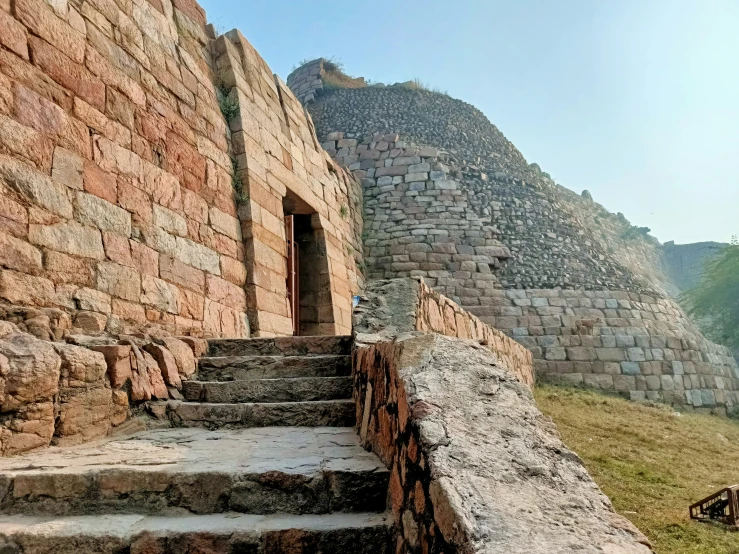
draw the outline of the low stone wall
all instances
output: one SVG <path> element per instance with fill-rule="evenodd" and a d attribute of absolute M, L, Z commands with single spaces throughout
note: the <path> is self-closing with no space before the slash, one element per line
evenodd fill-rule
<path fill-rule="evenodd" d="M 493 292 L 491 298 L 480 298 L 480 306 L 464 306 L 470 312 L 479 316 L 482 321 L 506 333 L 531 350 L 534 356 L 537 376 L 547 380 L 594 387 L 621 393 L 635 400 L 650 400 L 703 408 L 719 409 L 732 408 L 739 403 L 739 369 L 730 351 L 705 339 L 673 300 L 648 295 L 615 291 L 551 290 L 510 290 Z"/>
<path fill-rule="evenodd" d="M 374 336 L 385 340 L 411 332 L 436 333 L 456 338 L 471 339 L 484 346 L 494 354 L 499 364 L 526 385 L 532 386 L 534 382 L 533 362 L 531 352 L 499 331 L 493 329 L 449 299 L 433 290 L 421 279 L 393 279 L 370 282 L 355 313 L 354 330 L 360 334 Z"/>
<path fill-rule="evenodd" d="M 391 341 L 376 340 L 377 336 L 358 335 L 354 361 L 354 381 L 359 432 L 364 445 L 376 453 L 391 470 L 390 499 L 396 526 L 396 553 L 442 553 L 525 552 L 529 553 L 616 552 L 623 554 L 646 554 L 651 552 L 646 538 L 624 518 L 618 516 L 586 471 L 578 457 L 562 444 L 551 421 L 539 412 L 528 387 L 513 378 L 490 351 L 475 342 L 417 333 Z M 563 525 L 566 520 L 577 524 Z"/>
<path fill-rule="evenodd" d="M 37 323 L 45 317 L 42 313 L 36 317 L 36 325 L 26 320 L 21 325 L 36 335 L 23 332 L 13 323 L 0 320 L 0 456 L 10 456 L 52 444 L 66 446 L 78 444 L 103 438 L 116 429 L 130 431 L 142 429 L 144 424 L 124 425 L 143 402 L 153 399 L 179 398 L 182 381 L 196 372 L 196 357 L 205 353 L 206 341 L 189 337 L 181 339 L 165 336 L 154 338 L 144 335 L 126 337 L 69 335 L 62 322 L 52 326 Z M 53 342 L 38 338 L 45 329 L 66 335 L 66 342 Z"/>

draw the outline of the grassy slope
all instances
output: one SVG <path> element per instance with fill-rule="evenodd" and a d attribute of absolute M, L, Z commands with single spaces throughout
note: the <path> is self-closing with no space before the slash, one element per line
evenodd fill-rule
<path fill-rule="evenodd" d="M 739 422 L 713 416 L 690 414 L 675 416 L 671 409 L 649 407 L 587 391 L 545 386 L 537 389 L 536 396 L 540 409 L 554 420 L 565 443 L 581 456 L 594 479 L 611 499 L 616 510 L 627 517 L 648 536 L 659 554 L 739 554 L 739 533 L 717 526 L 689 521 L 687 506 L 726 486 L 739 483 Z"/>

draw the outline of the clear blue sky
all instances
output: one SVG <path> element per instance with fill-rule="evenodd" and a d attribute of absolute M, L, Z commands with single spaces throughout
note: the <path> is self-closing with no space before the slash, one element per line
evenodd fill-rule
<path fill-rule="evenodd" d="M 522 152 L 529 162 L 537 162 L 561 184 L 579 192 L 587 188 L 610 211 L 623 213 L 636 225 L 649 226 L 661 241 L 693 242 L 711 240 L 727 242 L 739 229 L 739 0 L 425 0 L 350 2 L 275 0 L 264 2 L 201 0 L 210 20 L 222 31 L 238 27 L 283 79 L 300 59 L 337 56 L 350 74 L 388 83 L 418 78 L 478 107 Z"/>

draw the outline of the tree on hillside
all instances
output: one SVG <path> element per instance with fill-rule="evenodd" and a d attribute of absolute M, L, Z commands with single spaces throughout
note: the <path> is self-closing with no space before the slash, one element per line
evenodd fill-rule
<path fill-rule="evenodd" d="M 735 350 L 739 350 L 739 244 L 734 236 L 731 245 L 727 247 L 714 259 L 707 264 L 700 283 L 693 289 L 684 294 L 682 299 L 689 313 L 699 319 L 707 335 L 716 342 L 729 346 Z"/>

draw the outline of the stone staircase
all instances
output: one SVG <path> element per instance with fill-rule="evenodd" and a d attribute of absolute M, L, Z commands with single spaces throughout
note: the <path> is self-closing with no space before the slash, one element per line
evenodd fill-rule
<path fill-rule="evenodd" d="M 0 460 L 0 553 L 9 553 L 231 554 L 388 553 L 392 523 L 386 512 L 389 473 L 378 458 L 362 449 L 354 428 L 355 408 L 351 396 L 351 337 L 298 337 L 292 338 L 211 341 L 208 357 L 200 360 L 198 380 L 188 382 L 183 390 L 185 401 L 172 401 L 151 407 L 172 423 L 170 427 L 85 446 L 49 449 L 17 458 Z"/>

